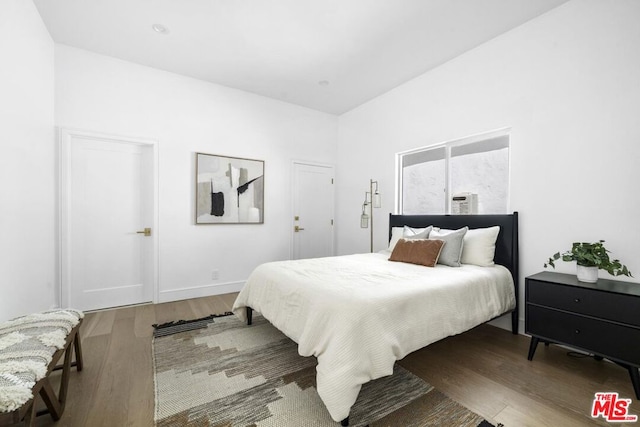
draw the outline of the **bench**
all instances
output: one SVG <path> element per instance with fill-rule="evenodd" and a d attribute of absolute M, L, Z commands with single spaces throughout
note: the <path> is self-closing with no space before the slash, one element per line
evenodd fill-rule
<path fill-rule="evenodd" d="M 64 410 L 71 368 L 75 366 L 77 371 L 81 371 L 83 366 L 79 331 L 84 315 L 81 311 L 69 309 L 60 309 L 26 315 L 0 323 L 0 425 L 22 423 L 27 426 L 33 426 L 36 416 L 49 413 L 55 421 L 59 420 Z M 50 374 L 60 368 L 62 372 L 57 397 L 50 381 Z M 36 399 L 39 394 L 46 405 L 46 411 L 36 412 Z M 75 363 L 72 355 L 75 351 Z M 64 354 L 63 363 L 59 363 Z"/>

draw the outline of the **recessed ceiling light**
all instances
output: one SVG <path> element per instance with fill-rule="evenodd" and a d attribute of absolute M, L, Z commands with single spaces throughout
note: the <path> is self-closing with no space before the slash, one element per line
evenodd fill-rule
<path fill-rule="evenodd" d="M 170 32 L 168 28 L 165 26 L 161 24 L 153 24 L 152 27 L 153 30 L 158 33 L 161 34 L 167 35 Z"/>
<path fill-rule="evenodd" d="M 329 85 L 329 81 L 325 80 L 322 80 L 317 83 L 321 86 L 327 86 Z"/>

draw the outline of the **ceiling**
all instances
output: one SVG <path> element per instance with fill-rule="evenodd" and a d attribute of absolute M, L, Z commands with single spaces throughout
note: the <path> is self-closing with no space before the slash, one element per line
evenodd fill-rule
<path fill-rule="evenodd" d="M 33 0 L 54 41 L 63 44 L 215 83 L 334 114 L 341 114 L 469 50 L 558 6 L 568 0 Z M 169 30 L 163 34 L 154 31 L 153 24 L 161 24 Z"/>

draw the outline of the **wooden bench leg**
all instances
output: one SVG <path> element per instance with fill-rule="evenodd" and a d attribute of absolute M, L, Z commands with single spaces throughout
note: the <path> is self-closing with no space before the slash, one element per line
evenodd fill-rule
<path fill-rule="evenodd" d="M 64 402 L 59 402 L 58 398 L 56 398 L 55 393 L 51 384 L 47 378 L 46 378 L 40 390 L 40 394 L 48 410 L 38 413 L 39 416 L 45 413 L 49 413 L 54 421 L 58 421 L 62 415 L 64 408 Z M 62 383 L 61 386 L 62 389 Z"/>
<path fill-rule="evenodd" d="M 42 380 L 42 386 L 39 393 L 43 400 L 47 409 L 43 411 L 39 411 L 37 415 L 49 413 L 54 421 L 58 421 L 62 415 L 65 407 L 69 381 L 70 374 L 72 365 L 75 365 L 78 371 L 82 370 L 83 364 L 81 351 L 79 329 L 80 325 L 79 323 L 70 334 L 64 349 L 64 361 L 62 365 L 57 365 L 52 370 L 62 369 L 60 384 L 57 397 L 52 387 L 48 375 Z M 61 355 L 54 355 L 53 363 L 56 363 Z M 75 350 L 76 356 L 76 362 L 72 364 L 72 358 Z"/>
<path fill-rule="evenodd" d="M 72 333 L 73 339 L 73 348 L 69 347 L 69 351 L 75 351 L 75 361 L 71 362 L 71 367 L 75 366 L 77 371 L 82 371 L 83 367 L 83 362 L 81 345 L 80 338 L 79 329 L 73 335 Z M 63 369 L 63 365 L 58 365 L 52 370 L 59 370 Z"/>
<path fill-rule="evenodd" d="M 78 328 L 74 341 L 75 358 L 76 360 L 75 364 L 77 372 L 78 371 L 82 371 L 83 367 L 83 362 L 82 351 L 81 347 L 80 332 Z"/>
<path fill-rule="evenodd" d="M 23 425 L 26 427 L 31 427 L 35 426 L 35 420 L 36 416 L 35 409 L 35 401 L 36 400 L 32 399 L 30 405 L 25 414 L 23 420 Z"/>

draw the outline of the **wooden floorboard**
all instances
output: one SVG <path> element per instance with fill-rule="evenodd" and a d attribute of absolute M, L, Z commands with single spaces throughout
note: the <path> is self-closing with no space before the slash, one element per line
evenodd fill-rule
<path fill-rule="evenodd" d="M 400 364 L 450 397 L 495 423 L 503 423 L 505 427 L 540 426 L 616 426 L 601 419 L 591 419 L 590 412 L 594 392 L 616 391 L 623 397 L 632 399 L 631 412 L 637 415 L 640 411 L 626 370 L 606 361 L 597 361 L 590 357 L 573 357 L 565 347 L 540 345 L 533 360 L 527 361 L 529 338 L 488 325 L 482 325 L 463 334 L 440 341 L 406 356 Z M 230 312 L 236 293 L 161 304 L 151 304 L 87 313 L 81 331 L 84 359 L 84 370 L 71 375 L 66 409 L 61 420 L 55 423 L 46 415 L 37 418 L 37 426 L 153 426 L 154 392 L 152 357 L 152 324 Z"/>

